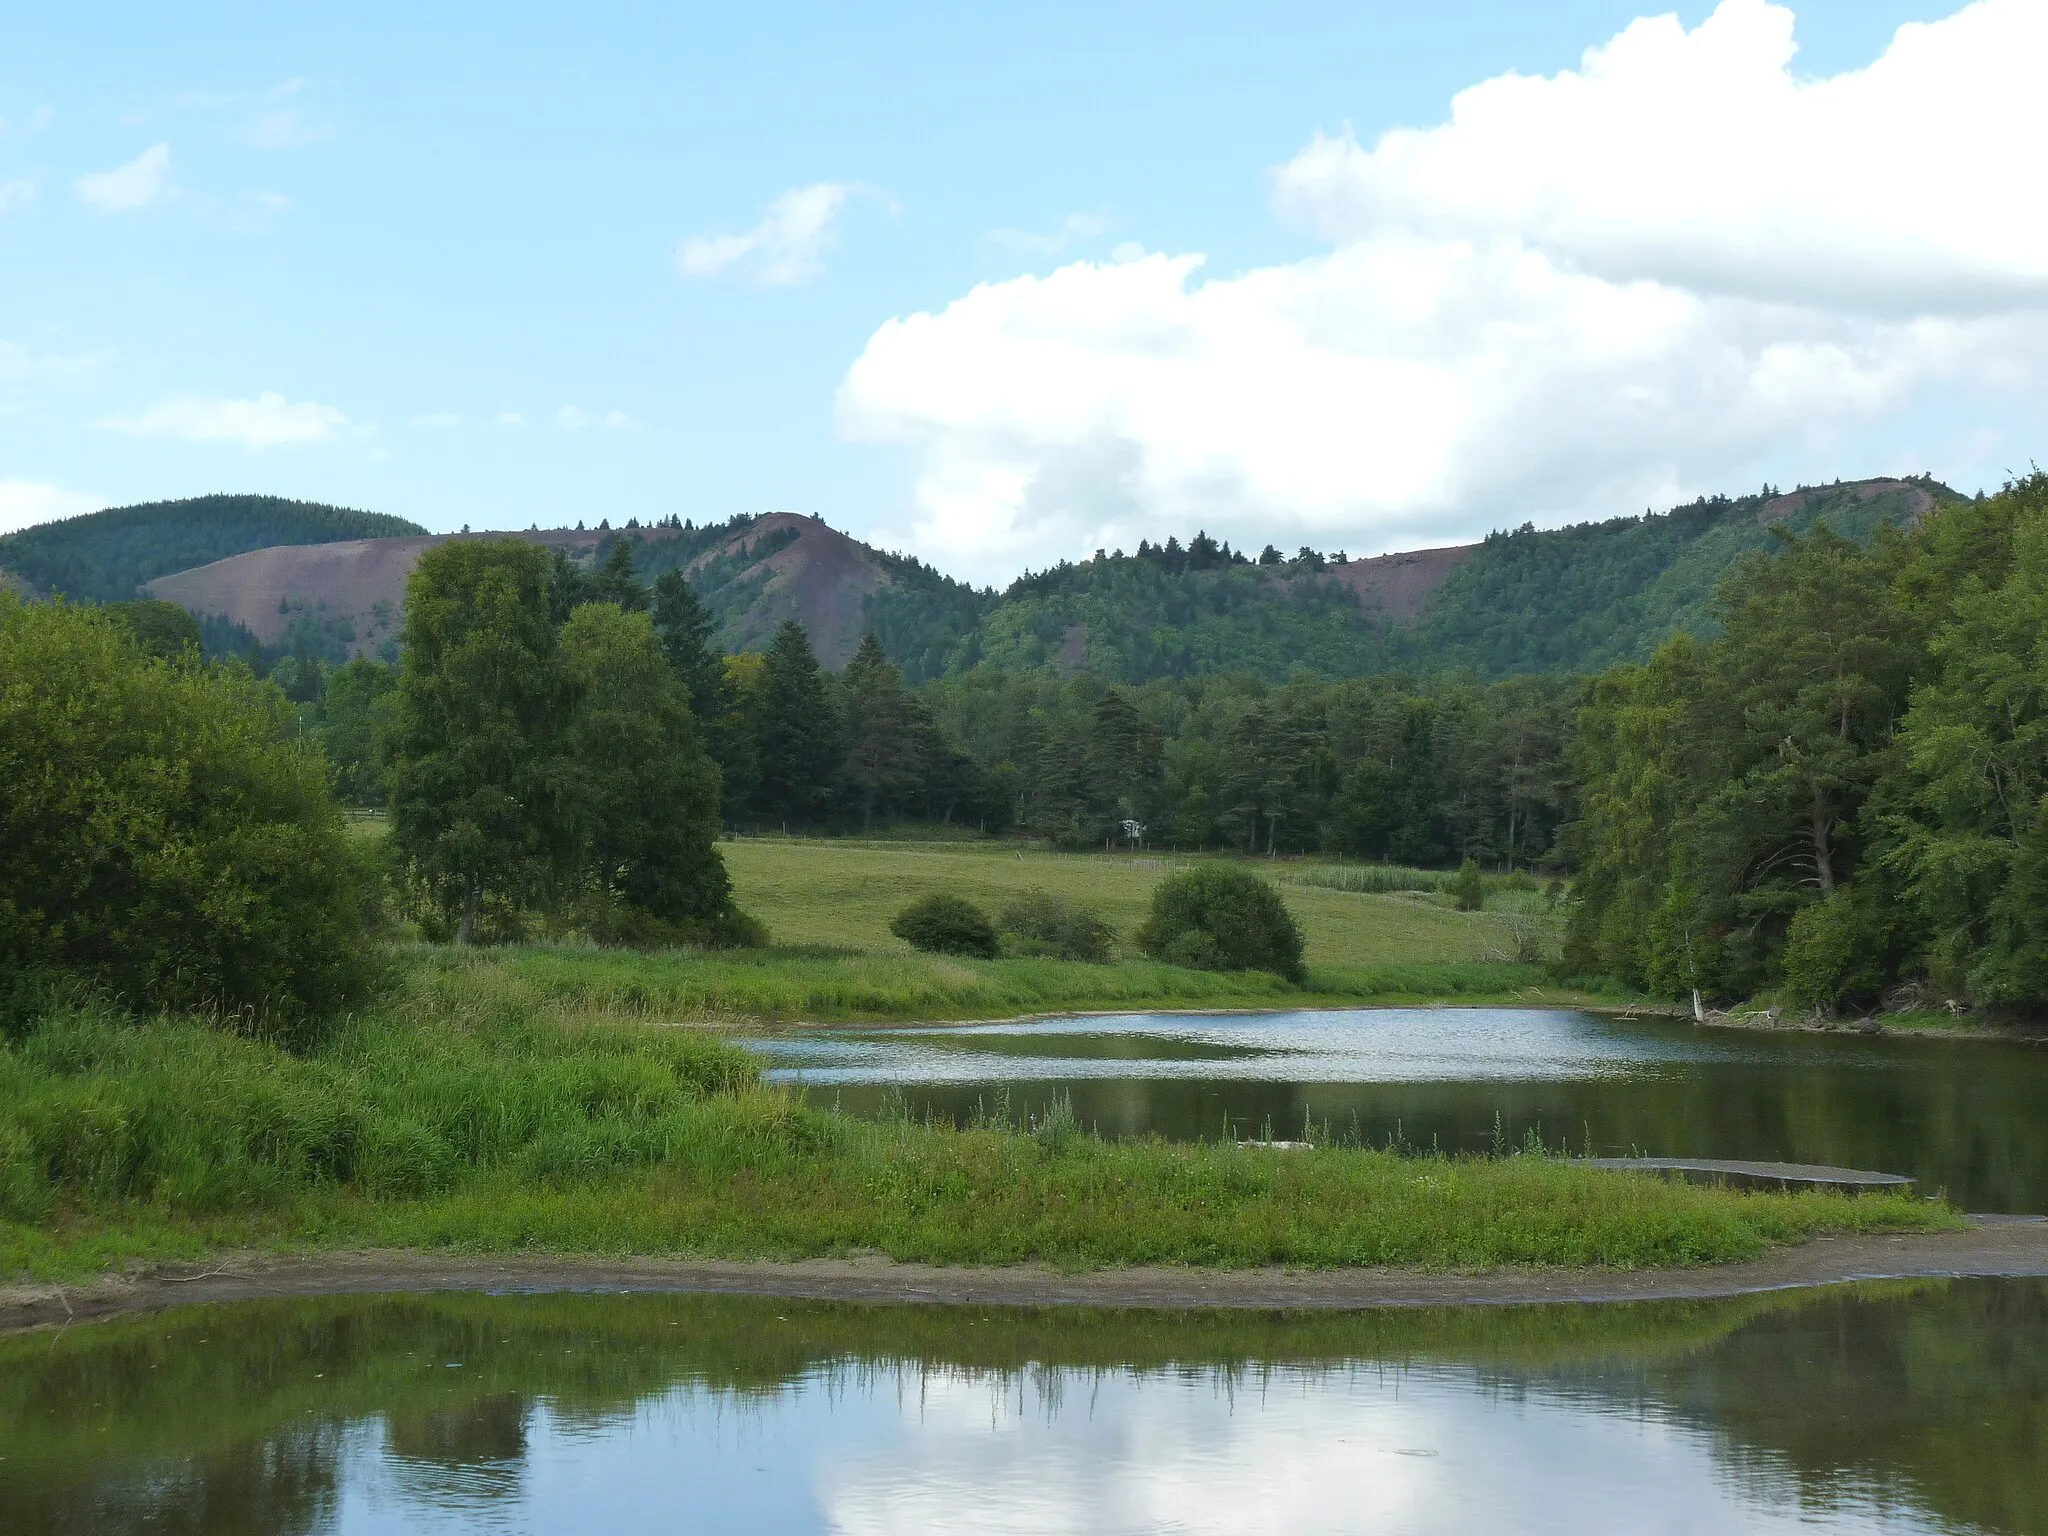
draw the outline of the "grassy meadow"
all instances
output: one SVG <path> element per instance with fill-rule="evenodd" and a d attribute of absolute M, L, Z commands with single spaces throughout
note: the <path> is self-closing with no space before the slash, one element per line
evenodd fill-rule
<path fill-rule="evenodd" d="M 887 929 L 893 914 L 915 897 L 937 892 L 963 897 L 994 913 L 1025 890 L 1044 889 L 1096 907 L 1126 941 L 1143 922 L 1154 887 L 1168 874 L 1191 861 L 1173 856 L 1051 852 L 999 843 L 856 842 L 848 840 L 743 839 L 719 844 L 741 906 L 765 922 L 779 944 L 835 946 L 887 953 L 913 953 Z M 1553 926 L 1548 919 L 1492 911 L 1461 913 L 1424 893 L 1372 894 L 1295 882 L 1294 875 L 1316 870 L 1290 861 L 1244 860 L 1278 885 L 1304 932 L 1310 968 L 1513 962 L 1520 939 Z"/>

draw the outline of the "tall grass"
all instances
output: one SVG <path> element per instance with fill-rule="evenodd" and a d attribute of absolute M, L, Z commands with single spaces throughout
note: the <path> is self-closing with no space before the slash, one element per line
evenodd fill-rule
<path fill-rule="evenodd" d="M 509 1007 L 573 1018 L 621 1018 L 732 1024 L 938 1020 L 1007 1017 L 1037 1012 L 1191 1008 L 1292 1008 L 1429 999 L 1509 998 L 1524 994 L 1560 998 L 1537 967 L 1510 961 L 1313 966 L 1303 989 L 1267 973 L 1194 971 L 1143 960 L 1102 965 L 1029 957 L 986 960 L 904 953 L 787 949 L 711 953 L 610 951 L 584 947 L 530 947 L 480 952 L 421 947 L 404 958 L 408 1006 L 455 1018 L 485 1017 Z"/>
<path fill-rule="evenodd" d="M 380 1014 L 348 1022 L 304 1055 L 179 1018 L 139 1022 L 92 1010 L 59 1012 L 0 1048 L 0 1272 L 62 1273 L 229 1240 L 784 1258 L 869 1251 L 929 1262 L 1300 1264 L 1688 1263 L 1738 1258 L 1815 1231 L 1922 1228 L 1948 1220 L 1944 1209 L 1901 1197 L 1740 1194 L 1588 1170 L 1542 1154 L 1466 1160 L 1336 1148 L 1285 1154 L 1220 1144 L 1108 1143 L 1056 1112 L 1023 1129 L 857 1122 L 760 1087 L 750 1059 L 708 1032 L 620 1022 L 584 1005 L 559 1018 L 543 987 L 456 985 L 461 969 L 427 970 Z"/>

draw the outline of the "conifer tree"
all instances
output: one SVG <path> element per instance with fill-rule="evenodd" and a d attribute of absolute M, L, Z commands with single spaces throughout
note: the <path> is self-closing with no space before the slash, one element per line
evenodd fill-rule
<path fill-rule="evenodd" d="M 688 695 L 693 712 L 702 724 L 715 720 L 720 709 L 724 669 L 722 652 L 713 640 L 714 622 L 682 572 L 672 569 L 659 575 L 653 588 L 651 612 L 662 650 Z"/>
<path fill-rule="evenodd" d="M 764 814 L 786 823 L 814 823 L 827 813 L 843 752 L 841 721 L 802 624 L 790 619 L 779 628 L 766 654 L 760 683 L 758 741 L 759 772 L 758 805 Z"/>

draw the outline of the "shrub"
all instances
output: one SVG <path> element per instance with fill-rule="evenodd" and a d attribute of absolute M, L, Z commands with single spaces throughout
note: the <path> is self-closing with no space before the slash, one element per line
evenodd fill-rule
<path fill-rule="evenodd" d="M 1170 876 L 1155 890 L 1150 915 L 1136 937 L 1141 950 L 1155 958 L 1194 969 L 1271 971 L 1297 983 L 1304 978 L 1302 934 L 1277 891 L 1264 880 L 1246 870 L 1223 864 L 1207 864 Z"/>
<path fill-rule="evenodd" d="M 1019 953 L 1101 964 L 1110 960 L 1116 933 L 1096 910 L 1055 894 L 1034 890 L 1020 895 L 1004 909 L 1000 923 L 1004 931 L 1013 936 Z"/>
<path fill-rule="evenodd" d="M 30 605 L 0 593 L 0 868 L 0 972 L 20 990 L 64 980 L 104 991 L 133 1007 L 194 1007 L 302 1016 L 345 1003 L 367 983 L 371 882 L 365 856 L 349 837 L 320 756 L 293 739 L 290 712 L 275 690 L 239 669 L 207 666 L 188 650 L 171 660 L 146 654 L 121 625 L 94 611 L 62 604 Z"/>
<path fill-rule="evenodd" d="M 1483 908 L 1485 893 L 1485 885 L 1475 857 L 1467 856 L 1450 886 L 1455 908 L 1460 911 L 1475 912 Z"/>
<path fill-rule="evenodd" d="M 891 932 L 921 951 L 992 958 L 999 953 L 998 939 L 987 915 L 971 902 L 947 894 L 932 894 L 914 901 L 897 914 L 890 924 Z"/>

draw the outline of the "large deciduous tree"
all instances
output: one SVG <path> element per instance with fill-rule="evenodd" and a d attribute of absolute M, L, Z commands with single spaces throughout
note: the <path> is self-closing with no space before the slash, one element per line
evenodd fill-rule
<path fill-rule="evenodd" d="M 575 860 L 577 777 L 564 745 L 575 689 L 560 662 L 550 610 L 550 559 L 545 549 L 519 539 L 448 542 L 423 554 L 408 583 L 405 645 L 388 780 L 395 844 L 454 926 L 458 942 L 472 942 L 487 895 L 522 904 L 542 897 Z"/>

